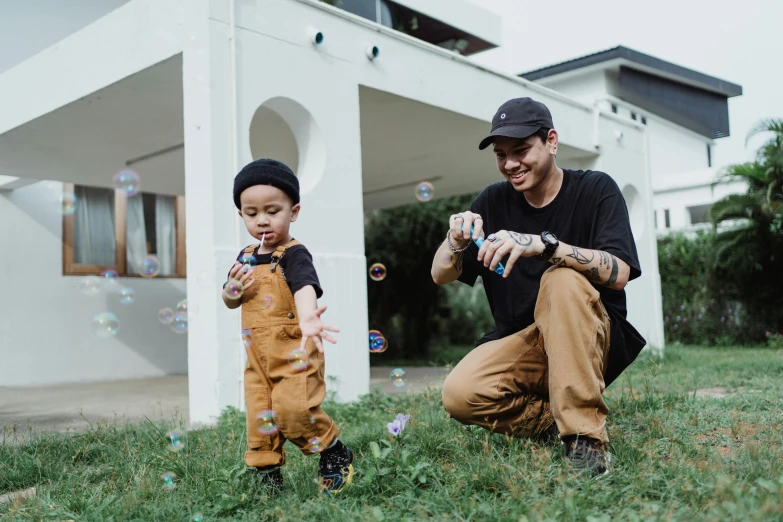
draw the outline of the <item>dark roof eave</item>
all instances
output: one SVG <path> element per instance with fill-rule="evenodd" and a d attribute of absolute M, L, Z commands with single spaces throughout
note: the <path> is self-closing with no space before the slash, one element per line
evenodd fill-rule
<path fill-rule="evenodd" d="M 679 77 L 690 82 L 702 85 L 727 97 L 732 97 L 742 95 L 742 86 L 683 67 L 623 46 L 618 46 L 613 48 L 520 74 L 519 76 L 532 81 L 568 72 L 615 59 L 625 59 L 633 63 Z"/>

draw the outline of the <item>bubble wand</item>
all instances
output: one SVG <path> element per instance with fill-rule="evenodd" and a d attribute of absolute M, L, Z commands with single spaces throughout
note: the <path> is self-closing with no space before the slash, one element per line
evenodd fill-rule
<path fill-rule="evenodd" d="M 494 271 L 497 275 L 503 275 L 504 271 L 504 267 L 502 263 L 498 262 Z M 483 244 L 484 244 L 485 240 L 482 236 L 477 239 L 473 241 L 477 246 L 480 249 Z M 472 224 L 470 232 L 472 238 L 474 231 L 474 227 Z"/>

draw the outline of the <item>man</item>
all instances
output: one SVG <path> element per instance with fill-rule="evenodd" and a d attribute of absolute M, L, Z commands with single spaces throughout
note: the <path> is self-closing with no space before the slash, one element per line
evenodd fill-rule
<path fill-rule="evenodd" d="M 528 97 L 506 101 L 494 116 L 490 134 L 478 145 L 481 150 L 493 143 L 498 167 L 505 180 L 486 187 L 466 211 L 450 216 L 448 234 L 433 260 L 432 278 L 439 285 L 458 280 L 472 286 L 480 274 L 497 328 L 484 336 L 447 377 L 442 391 L 443 403 L 450 416 L 465 424 L 474 424 L 502 434 L 547 438 L 559 435 L 564 444 L 566 461 L 572 469 L 598 475 L 608 472 L 607 435 L 605 421 L 608 410 L 601 393 L 636 357 L 646 342 L 626 320 L 625 285 L 642 274 L 624 199 L 615 181 L 604 172 L 563 170 L 555 162 L 559 140 L 547 106 Z M 482 237 L 489 233 L 480 249 L 473 241 Z M 495 272 L 502 259 L 503 275 Z"/>

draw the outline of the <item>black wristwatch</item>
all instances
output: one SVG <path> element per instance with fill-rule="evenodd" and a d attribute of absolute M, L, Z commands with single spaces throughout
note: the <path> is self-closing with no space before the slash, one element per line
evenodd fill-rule
<path fill-rule="evenodd" d="M 538 257 L 548 261 L 555 253 L 559 245 L 559 241 L 556 236 L 552 233 L 547 231 L 543 231 L 540 235 L 540 237 L 545 246 L 544 252 L 536 257 Z"/>

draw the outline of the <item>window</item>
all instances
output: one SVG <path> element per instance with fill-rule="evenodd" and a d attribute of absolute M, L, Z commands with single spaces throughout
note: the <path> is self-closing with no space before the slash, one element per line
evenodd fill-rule
<path fill-rule="evenodd" d="M 612 105 L 611 103 L 611 111 L 616 114 L 618 109 L 617 105 L 613 103 Z"/>
<path fill-rule="evenodd" d="M 664 209 L 664 227 L 668 229 L 669 228 L 671 228 L 670 219 L 670 213 L 669 209 Z"/>
<path fill-rule="evenodd" d="M 712 167 L 711 154 L 711 145 L 709 144 L 707 144 L 707 161 L 708 167 Z"/>
<path fill-rule="evenodd" d="M 159 268 L 158 277 L 185 277 L 185 246 L 184 197 L 142 193 L 129 198 L 121 190 L 65 184 L 63 189 L 76 201 L 75 212 L 63 217 L 63 275 L 99 274 L 106 269 L 114 269 L 122 276 L 138 276 L 141 271 L 141 263 L 144 256 L 153 255 L 157 257 Z"/>
<path fill-rule="evenodd" d="M 653 212 L 653 217 L 655 229 L 657 229 L 659 228 L 658 219 L 658 212 L 659 211 L 655 210 Z"/>
<path fill-rule="evenodd" d="M 712 204 L 704 204 L 690 207 L 686 207 L 689 213 L 691 218 L 691 224 L 709 223 L 708 212 Z"/>
<path fill-rule="evenodd" d="M 647 124 L 647 121 L 645 116 L 641 116 L 641 123 L 645 125 Z"/>
<path fill-rule="evenodd" d="M 635 112 L 631 112 L 631 119 L 633 120 L 637 120 L 637 114 Z"/>

